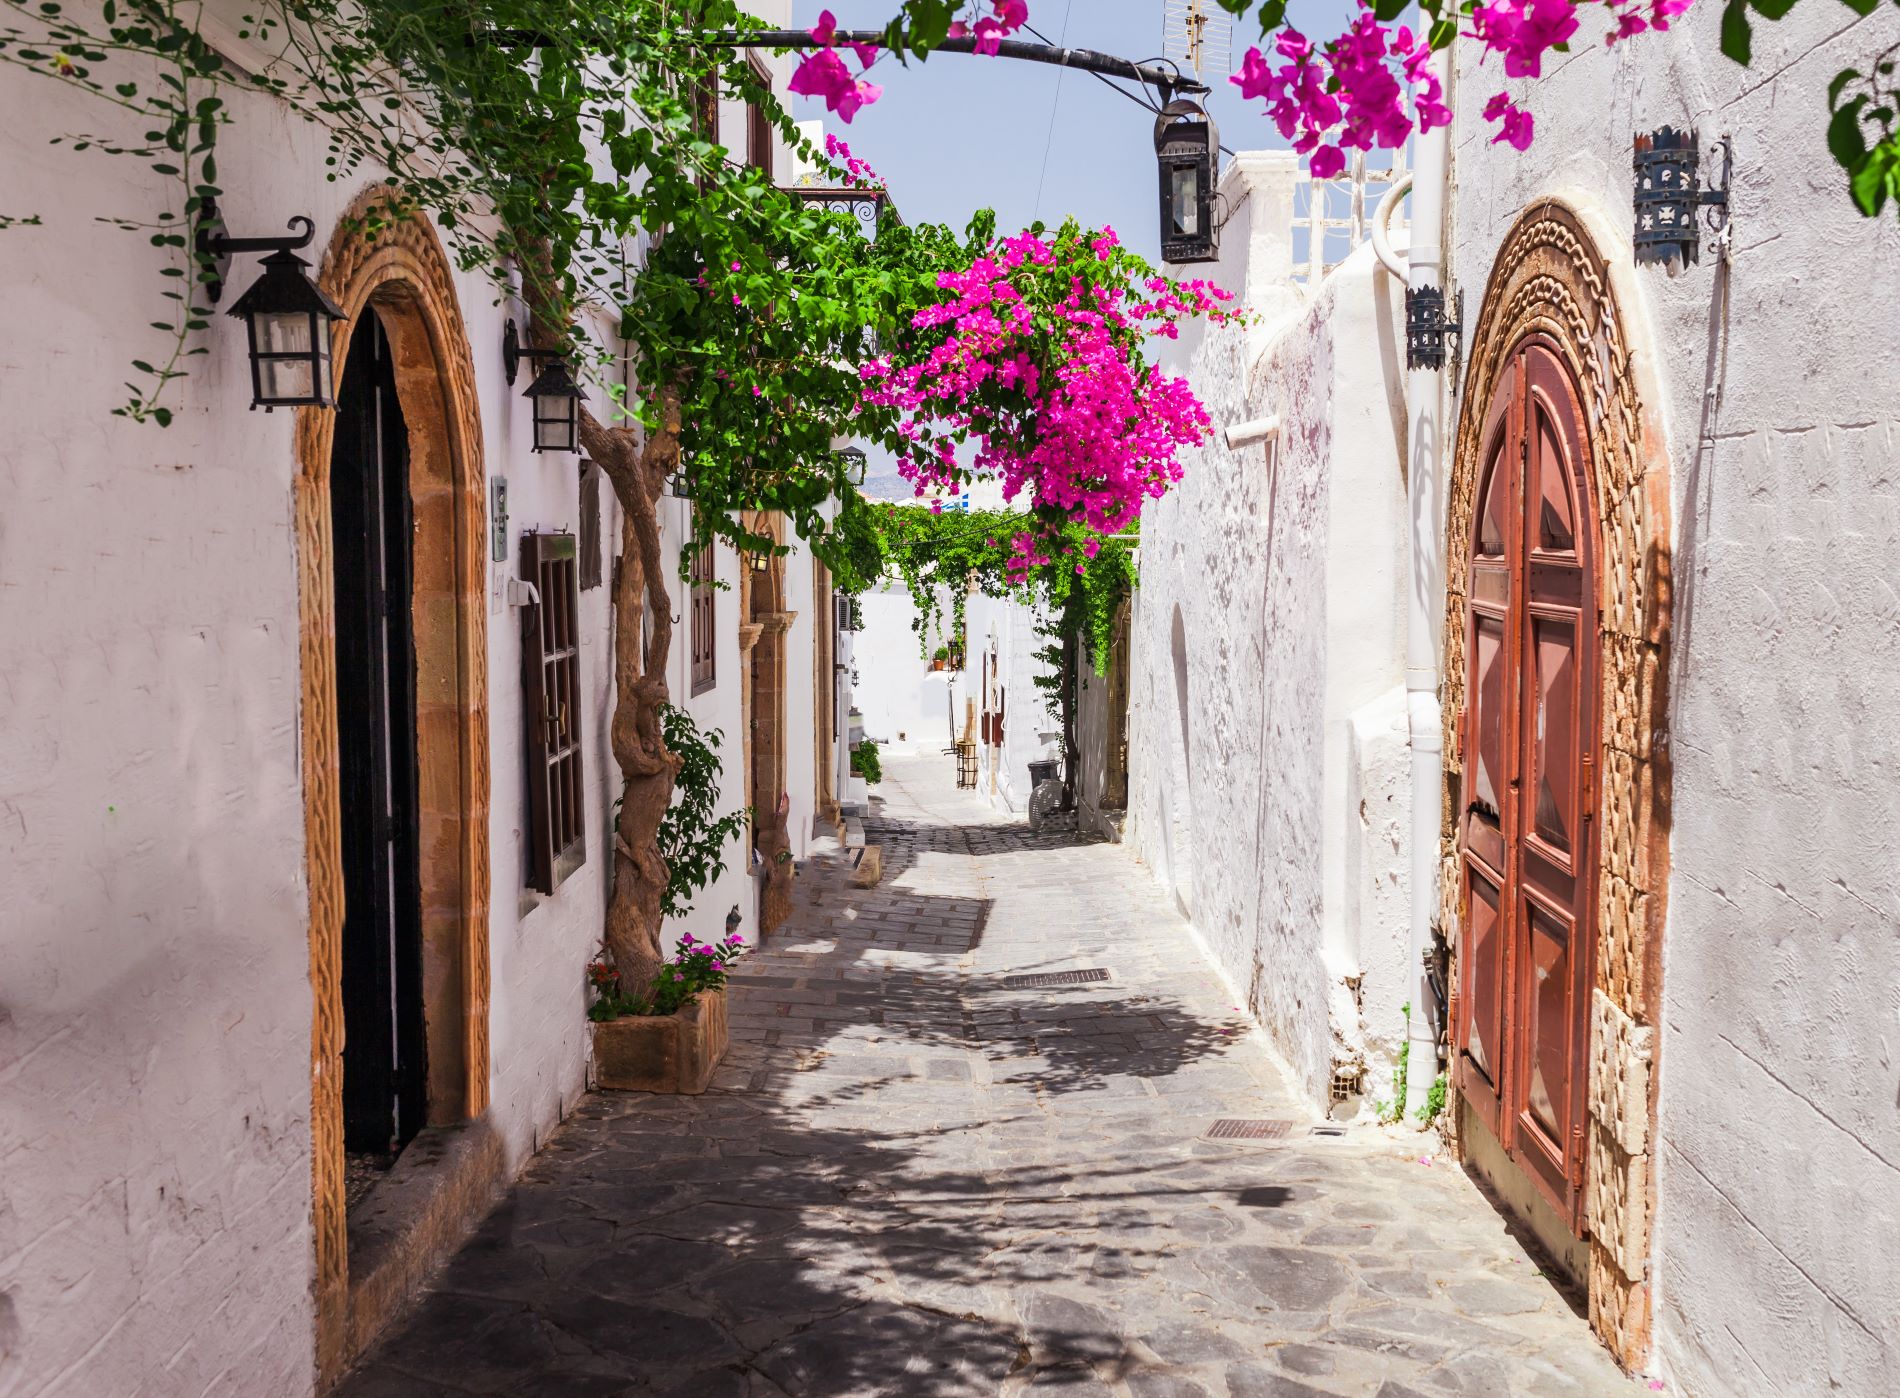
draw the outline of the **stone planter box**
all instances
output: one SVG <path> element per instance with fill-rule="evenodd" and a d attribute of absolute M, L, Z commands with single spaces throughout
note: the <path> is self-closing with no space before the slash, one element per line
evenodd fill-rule
<path fill-rule="evenodd" d="M 671 1016 L 627 1017 L 591 1024 L 597 1084 L 600 1089 L 693 1095 L 703 1093 L 730 1046 L 726 991 L 722 988 L 704 992 Z"/>

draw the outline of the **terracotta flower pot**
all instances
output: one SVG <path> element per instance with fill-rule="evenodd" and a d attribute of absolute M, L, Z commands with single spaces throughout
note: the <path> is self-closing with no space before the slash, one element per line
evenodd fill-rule
<path fill-rule="evenodd" d="M 601 1089 L 694 1095 L 704 1092 L 730 1044 L 725 989 L 706 991 L 671 1016 L 624 1016 L 616 1020 L 592 1023 L 597 1084 Z"/>

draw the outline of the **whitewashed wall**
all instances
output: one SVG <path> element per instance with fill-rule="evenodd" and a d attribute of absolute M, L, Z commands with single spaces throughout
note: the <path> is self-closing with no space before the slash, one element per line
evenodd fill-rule
<path fill-rule="evenodd" d="M 859 678 L 854 699 L 864 716 L 864 733 L 869 740 L 897 751 L 938 751 L 952 742 L 949 714 L 954 706 L 957 728 L 961 731 L 962 707 L 958 677 L 949 671 L 930 672 L 926 655 L 945 639 L 934 632 L 926 649 L 913 628 L 917 613 L 909 592 L 901 582 L 887 582 L 859 596 L 863 630 L 854 638 L 854 663 Z"/>
<path fill-rule="evenodd" d="M 966 615 L 967 664 L 964 681 L 976 703 L 979 720 L 985 704 L 984 658 L 993 653 L 997 662 L 996 687 L 1003 699 L 1003 743 L 994 749 L 979 742 L 979 790 L 1003 811 L 1025 813 L 1031 789 L 1028 766 L 1032 760 L 1061 757 L 1061 718 L 1034 680 L 1053 672 L 1034 654 L 1048 642 L 1036 632 L 1037 612 L 1016 597 L 992 598 L 979 594 L 969 597 Z"/>
<path fill-rule="evenodd" d="M 1735 139 L 1733 267 L 1709 257 L 1677 278 L 1639 268 L 1624 333 L 1657 376 L 1673 485 L 1675 602 L 1669 750 L 1674 759 L 1668 922 L 1663 942 L 1656 1343 L 1672 1391 L 1694 1394 L 1900 1392 L 1900 934 L 1900 596 L 1900 351 L 1900 227 L 1857 216 L 1824 144 L 1827 81 L 1900 39 L 1891 7 L 1859 20 L 1841 6 L 1799 5 L 1783 23 L 1755 22 L 1755 67 L 1743 71 L 1716 52 L 1720 7 L 1706 5 L 1609 53 L 1587 32 L 1531 97 L 1538 140 L 1525 156 L 1491 146 L 1477 113 L 1498 75 L 1467 52 L 1457 76 L 1453 269 L 1473 315 L 1499 241 L 1523 207 L 1547 193 L 1573 200 L 1616 234 L 1605 255 L 1628 262 L 1631 133 L 1671 124 Z"/>
<path fill-rule="evenodd" d="M 1403 1028 L 1404 867 L 1397 841 L 1406 816 L 1402 719 L 1403 491 L 1399 289 L 1364 248 L 1324 282 L 1311 302 L 1291 283 L 1292 157 L 1254 153 L 1238 157 L 1223 186 L 1237 210 L 1226 227 L 1217 278 L 1261 318 L 1252 328 L 1217 328 L 1183 338 L 1178 356 L 1215 422 L 1215 436 L 1185 459 L 1186 479 L 1146 513 L 1131 644 L 1129 843 L 1175 893 L 1224 971 L 1289 1062 L 1303 1091 L 1324 1103 L 1335 1064 L 1364 1066 L 1371 1095 L 1387 1095 Z M 1229 424 L 1278 415 L 1278 446 L 1229 451 L 1218 434 Z"/>
<path fill-rule="evenodd" d="M 149 216 L 174 198 L 138 161 L 50 146 L 74 130 L 124 135 L 109 108 L 14 70 L 0 86 L 0 212 L 45 221 L 4 231 L 0 313 L 18 331 L 0 356 L 0 687 L 0 1321 L 0 1393 L 297 1395 L 313 1388 L 309 945 L 299 741 L 298 583 L 291 503 L 294 415 L 251 412 L 243 328 L 219 315 L 175 398 L 172 428 L 141 427 L 111 415 L 129 359 L 162 357 L 159 255 L 100 219 Z M 585 964 L 599 936 L 607 866 L 601 837 L 616 784 L 604 743 L 610 673 L 606 589 L 583 593 L 589 862 L 549 900 L 522 896 L 519 616 L 502 604 L 497 584 L 518 567 L 518 535 L 528 527 L 578 529 L 577 459 L 530 454 L 527 403 L 502 381 L 500 344 L 509 307 L 479 275 L 456 282 L 476 365 L 487 470 L 511 482 L 510 559 L 490 574 L 492 1121 L 517 1165 L 583 1087 Z M 370 182 L 326 184 L 323 140 L 279 104 L 233 89 L 219 159 L 225 216 L 234 234 L 275 232 L 294 213 L 313 217 L 321 252 L 345 206 Z M 697 705 L 728 729 L 728 776 L 739 780 L 736 641 L 722 637 L 720 702 Z M 707 931 L 740 896 L 744 875 L 730 875 L 701 901 Z M 619 537 L 609 495 L 602 540 L 610 553 Z M 239 258 L 232 274 L 241 289 L 256 259 Z"/>

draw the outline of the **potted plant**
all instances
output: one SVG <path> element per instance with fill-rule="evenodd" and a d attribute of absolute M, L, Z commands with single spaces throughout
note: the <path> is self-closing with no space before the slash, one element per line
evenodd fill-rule
<path fill-rule="evenodd" d="M 931 657 L 931 671 L 942 671 L 946 668 L 949 656 L 949 652 L 947 646 L 938 646 Z"/>
<path fill-rule="evenodd" d="M 705 1090 L 730 1044 L 725 987 L 729 965 L 745 951 L 745 939 L 734 931 L 717 944 L 699 943 L 690 933 L 681 936 L 674 958 L 662 966 L 642 993 L 628 994 L 605 951 L 589 966 L 589 979 L 596 996 L 590 1008 L 597 1083 L 602 1089 L 697 1095 Z"/>

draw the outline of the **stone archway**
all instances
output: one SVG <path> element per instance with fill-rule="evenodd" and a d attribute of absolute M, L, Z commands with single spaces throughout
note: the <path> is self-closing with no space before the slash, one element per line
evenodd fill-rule
<path fill-rule="evenodd" d="M 1561 356 L 1584 393 L 1598 514 L 1601 693 L 1598 888 L 1587 1099 L 1588 1136 L 1584 1185 L 1591 1323 L 1624 1364 L 1638 1366 L 1647 1353 L 1650 1321 L 1649 1246 L 1654 1197 L 1652 1150 L 1657 1085 L 1655 1054 L 1670 817 L 1665 678 L 1670 629 L 1670 543 L 1668 471 L 1653 373 L 1629 348 L 1632 295 L 1625 282 L 1627 253 L 1611 264 L 1598 249 L 1616 242 L 1570 205 L 1549 199 L 1528 209 L 1506 236 L 1493 265 L 1472 343 L 1451 475 L 1448 513 L 1444 704 L 1446 771 L 1441 841 L 1442 922 L 1455 950 L 1463 922 L 1455 840 L 1466 679 L 1467 547 L 1482 460 L 1482 414 L 1509 356 L 1527 336 L 1542 334 Z"/>
<path fill-rule="evenodd" d="M 415 538 L 413 610 L 421 847 L 420 872 L 430 1125 L 465 1120 L 484 1111 L 488 1089 L 488 743 L 486 677 L 485 469 L 473 364 L 449 262 L 434 232 L 419 217 L 394 218 L 370 236 L 365 229 L 383 194 L 371 190 L 338 223 L 318 279 L 349 316 L 334 329 L 333 364 L 345 365 L 352 331 L 373 308 L 388 336 L 409 443 Z M 329 474 L 335 413 L 298 409 L 294 503 L 299 565 L 302 741 L 310 918 L 313 1202 L 318 1371 L 324 1382 L 338 1375 L 361 1336 L 352 1336 L 343 1146 L 341 946 L 344 908 L 337 728 L 333 550 Z"/>

